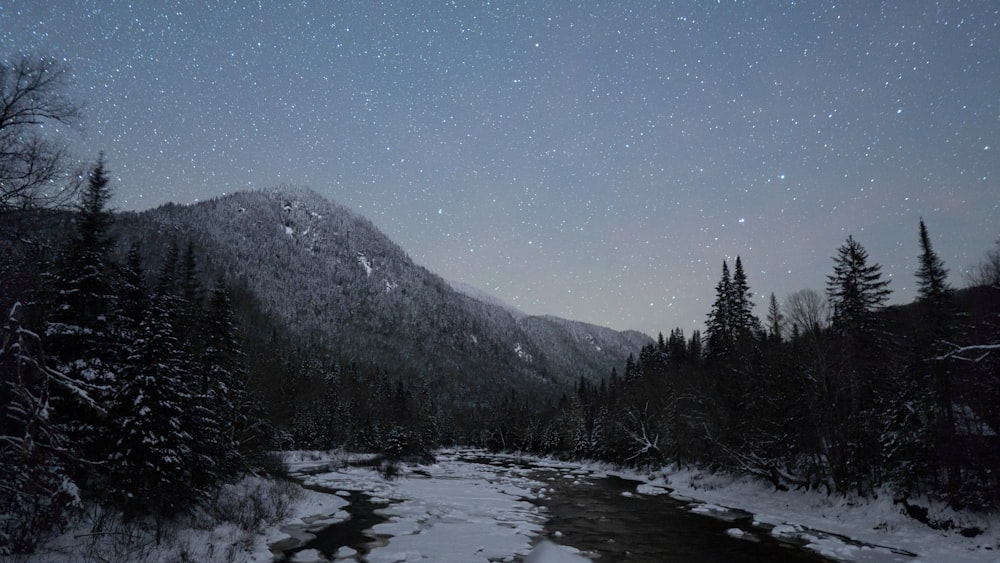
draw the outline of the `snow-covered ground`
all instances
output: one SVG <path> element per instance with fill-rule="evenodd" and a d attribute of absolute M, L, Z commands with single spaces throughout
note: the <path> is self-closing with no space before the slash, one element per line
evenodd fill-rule
<path fill-rule="evenodd" d="M 753 513 L 755 522 L 774 528 L 772 534 L 796 534 L 806 538 L 813 537 L 810 548 L 831 558 L 848 561 L 909 561 L 915 563 L 961 563 L 1000 562 L 1000 514 L 980 515 L 932 508 L 931 514 L 937 521 L 951 519 L 958 528 L 978 528 L 984 532 L 973 539 L 962 536 L 957 529 L 946 531 L 935 530 L 905 515 L 901 506 L 893 504 L 891 495 L 887 492 L 874 499 L 860 499 L 807 491 L 776 492 L 771 486 L 749 478 L 706 473 L 702 471 L 676 469 L 651 475 L 618 474 L 646 482 L 638 488 L 651 487 L 671 488 L 674 498 L 697 500 L 702 508 L 693 508 L 710 514 L 717 509 L 724 513 L 727 506 Z M 819 535 L 808 529 L 841 535 L 867 544 L 887 547 L 912 553 L 917 557 L 894 555 L 883 550 L 858 546 L 837 537 Z M 934 507 L 925 499 L 922 504 Z"/>

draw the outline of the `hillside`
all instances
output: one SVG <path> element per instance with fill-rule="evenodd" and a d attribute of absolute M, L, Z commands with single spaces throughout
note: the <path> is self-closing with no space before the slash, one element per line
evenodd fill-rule
<path fill-rule="evenodd" d="M 497 301 L 479 299 L 455 287 L 412 261 L 400 248 L 365 219 L 307 189 L 281 188 L 267 191 L 243 192 L 189 206 L 169 205 L 137 214 L 122 214 L 118 223 L 122 249 L 138 241 L 152 264 L 159 262 L 174 239 L 183 247 L 192 240 L 199 263 L 207 266 L 206 278 L 221 276 L 257 297 L 264 311 L 306 342 L 323 346 L 345 360 L 377 364 L 396 374 L 425 377 L 462 397 L 473 398 L 480 389 L 529 384 L 533 389 L 557 391 L 582 377 L 593 381 L 607 376 L 613 367 L 621 367 L 627 357 L 652 340 L 638 332 L 622 332 L 553 317 L 524 316 Z"/>

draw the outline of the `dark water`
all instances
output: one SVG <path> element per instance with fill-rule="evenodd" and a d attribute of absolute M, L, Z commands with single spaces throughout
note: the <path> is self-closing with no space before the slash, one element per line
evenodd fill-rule
<path fill-rule="evenodd" d="M 315 549 L 331 559 L 342 546 L 350 547 L 357 551 L 359 555 L 367 554 L 372 548 L 384 542 L 385 538 L 375 534 L 370 530 L 375 525 L 387 521 L 387 518 L 376 513 L 377 509 L 383 508 L 388 505 L 384 502 L 378 503 L 372 502 L 366 494 L 351 491 L 346 499 L 351 503 L 343 509 L 351 515 L 349 519 L 313 532 L 313 539 L 281 551 L 282 556 L 274 558 L 277 563 L 291 561 L 295 553 L 308 549 Z M 321 489 L 314 489 L 323 492 L 331 492 Z"/>
<path fill-rule="evenodd" d="M 546 508 L 550 517 L 545 529 L 553 541 L 576 547 L 598 561 L 645 563 L 687 562 L 818 562 L 827 560 L 807 550 L 777 541 L 764 530 L 752 526 L 752 516 L 745 513 L 732 513 L 726 520 L 689 512 L 685 503 L 664 495 L 623 497 L 622 492 L 635 493 L 636 482 L 613 477 L 580 481 L 578 485 L 558 474 L 555 480 L 547 481 L 555 490 L 537 503 Z M 733 538 L 725 530 L 739 527 L 748 534 L 741 539 Z"/>
<path fill-rule="evenodd" d="M 690 512 L 688 504 L 665 495 L 646 496 L 636 493 L 637 482 L 614 477 L 594 478 L 568 478 L 565 472 L 494 458 L 476 457 L 467 461 L 511 468 L 520 472 L 531 467 L 531 477 L 547 487 L 546 498 L 531 501 L 544 508 L 549 519 L 541 537 L 579 549 L 595 561 L 621 563 L 717 562 L 747 563 L 752 562 L 823 562 L 828 560 L 795 544 L 793 540 L 776 540 L 764 529 L 753 526 L 751 514 L 736 511 L 715 517 Z M 315 539 L 284 550 L 278 561 L 288 561 L 296 551 L 316 549 L 330 557 L 342 546 L 354 548 L 362 557 L 373 547 L 386 541 L 386 537 L 375 537 L 370 530 L 372 526 L 387 520 L 374 512 L 386 504 L 373 503 L 365 493 L 352 492 L 345 510 L 351 514 L 351 519 L 315 532 Z M 746 535 L 742 538 L 731 537 L 726 531 L 734 528 L 742 529 Z"/>

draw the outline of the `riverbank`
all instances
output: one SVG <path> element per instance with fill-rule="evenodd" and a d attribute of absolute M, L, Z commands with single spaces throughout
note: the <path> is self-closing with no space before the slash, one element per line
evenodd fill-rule
<path fill-rule="evenodd" d="M 876 500 L 823 494 L 815 491 L 776 491 L 770 484 L 748 477 L 688 468 L 666 467 L 653 471 L 625 470 L 598 463 L 580 463 L 541 459 L 537 462 L 586 468 L 593 475 L 607 474 L 641 482 L 635 492 L 640 495 L 669 494 L 675 498 L 691 502 L 691 510 L 722 517 L 734 509 L 751 513 L 755 523 L 772 529 L 772 534 L 794 534 L 814 540 L 810 548 L 827 557 L 844 561 L 909 561 L 913 563 L 995 563 L 1000 561 L 1000 515 L 955 511 L 925 499 L 911 499 L 910 502 L 928 508 L 929 518 L 938 522 L 951 522 L 951 529 L 936 530 L 906 515 L 902 506 L 892 502 L 891 495 L 884 491 Z M 885 546 L 885 551 L 857 545 L 846 538 L 874 546 Z M 963 537 L 962 530 L 979 531 L 975 537 Z M 911 552 L 914 556 L 895 555 L 890 551 Z M 810 533 L 810 529 L 827 533 L 821 534 Z"/>
<path fill-rule="evenodd" d="M 1000 517 L 996 514 L 980 514 L 952 510 L 926 499 L 909 499 L 913 503 L 928 508 L 932 521 L 952 523 L 952 530 L 935 530 L 907 515 L 901 505 L 893 503 L 891 494 L 884 490 L 876 500 L 825 494 L 814 491 L 776 491 L 768 484 L 750 478 L 673 468 L 653 478 L 652 483 L 660 483 L 672 489 L 674 495 L 693 498 L 704 502 L 738 507 L 754 514 L 756 520 L 776 525 L 797 525 L 840 534 L 859 541 L 888 546 L 917 554 L 911 561 L 931 563 L 946 561 L 953 563 L 1000 562 Z M 830 545 L 829 555 L 856 560 L 865 556 L 864 552 L 845 543 L 841 545 Z M 980 531 L 976 537 L 963 537 L 962 530 Z"/>

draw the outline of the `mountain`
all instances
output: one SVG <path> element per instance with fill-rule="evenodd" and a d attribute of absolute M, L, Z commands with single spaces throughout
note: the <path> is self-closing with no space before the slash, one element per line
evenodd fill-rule
<path fill-rule="evenodd" d="M 468 296 L 482 302 L 496 305 L 508 311 L 516 318 L 522 318 L 526 316 L 523 312 L 490 293 L 463 282 L 459 282 L 452 280 L 448 280 L 449 285 L 457 292 Z"/>
<path fill-rule="evenodd" d="M 242 192 L 187 206 L 172 204 L 140 213 L 124 213 L 118 219 L 120 248 L 139 243 L 152 267 L 160 263 L 174 240 L 182 249 L 192 242 L 206 281 L 221 276 L 256 297 L 265 314 L 279 321 L 304 345 L 321 345 L 345 361 L 375 364 L 403 376 L 426 378 L 454 396 L 473 399 L 484 390 L 517 387 L 530 390 L 558 392 L 581 377 L 593 381 L 603 378 L 652 339 L 635 331 L 623 332 L 548 316 L 528 316 L 468 288 L 458 292 L 451 284 L 415 263 L 368 220 L 306 189 L 284 187 L 266 191 Z"/>

